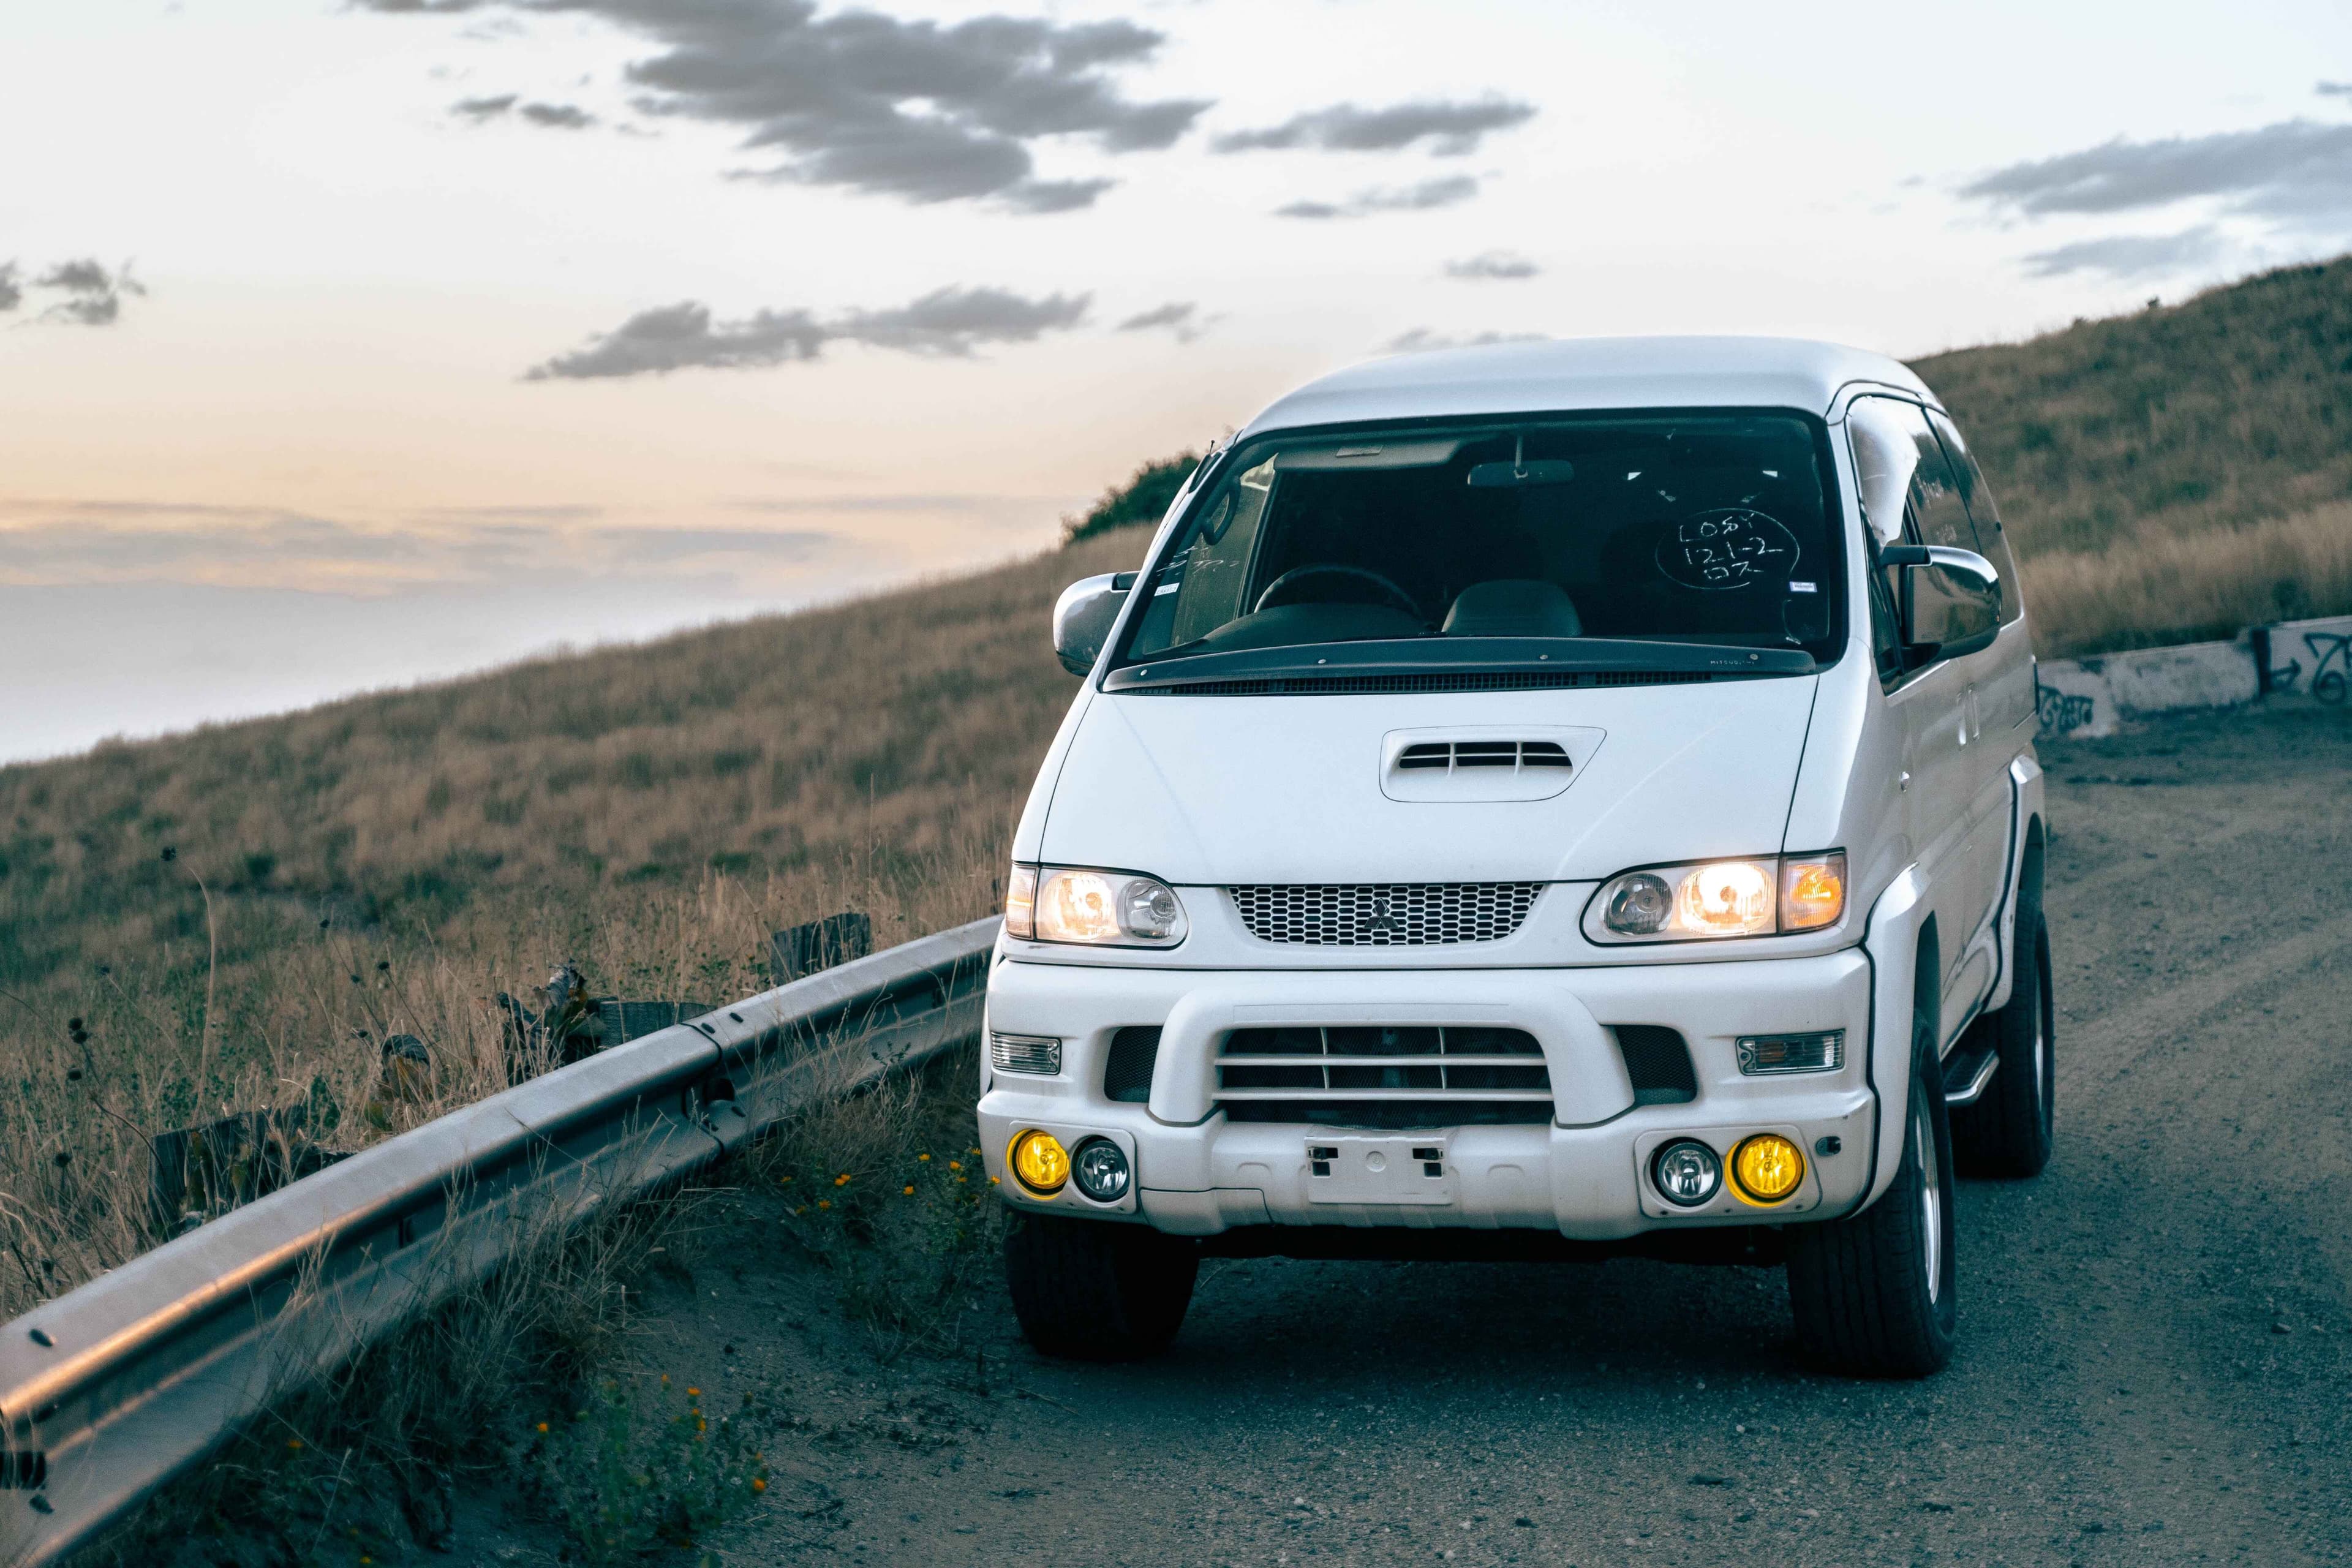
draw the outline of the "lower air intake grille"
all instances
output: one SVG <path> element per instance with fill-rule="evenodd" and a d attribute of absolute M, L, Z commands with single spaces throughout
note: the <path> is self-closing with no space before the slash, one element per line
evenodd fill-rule
<path fill-rule="evenodd" d="M 1635 1095 L 1636 1104 L 1688 1103 L 1696 1099 L 1696 1083 L 1693 1063 L 1685 1037 L 1670 1026 L 1622 1025 L 1613 1028 Z"/>
<path fill-rule="evenodd" d="M 1327 885 L 1244 885 L 1228 889 L 1247 928 L 1257 939 L 1278 943 L 1333 946 L 1447 945 L 1498 940 L 1515 933 L 1524 921 L 1544 884 L 1520 882 Z"/>
<path fill-rule="evenodd" d="M 1104 1084 L 1105 1097 L 1116 1102 L 1149 1103 L 1161 1028 L 1158 1026 L 1129 1026 L 1118 1029 L 1112 1038 L 1107 1058 Z"/>
<path fill-rule="evenodd" d="M 1481 1026 L 1295 1026 L 1235 1030 L 1226 1037 L 1217 1058 L 1219 1105 L 1232 1121 L 1402 1130 L 1499 1124 L 1547 1124 L 1553 1117 L 1553 1100 L 1547 1065 L 1536 1038 L 1523 1030 Z"/>

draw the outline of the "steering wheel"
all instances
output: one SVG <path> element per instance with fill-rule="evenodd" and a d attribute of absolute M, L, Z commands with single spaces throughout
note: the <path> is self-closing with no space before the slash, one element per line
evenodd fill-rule
<path fill-rule="evenodd" d="M 1376 588 L 1383 599 L 1417 619 L 1422 618 L 1421 607 L 1405 591 L 1390 579 L 1367 568 L 1328 563 L 1305 564 L 1282 574 L 1263 591 L 1253 607 L 1253 613 L 1263 611 L 1280 603 L 1288 603 L 1287 597 L 1278 598 L 1286 588 L 1320 575 L 1357 579 Z"/>

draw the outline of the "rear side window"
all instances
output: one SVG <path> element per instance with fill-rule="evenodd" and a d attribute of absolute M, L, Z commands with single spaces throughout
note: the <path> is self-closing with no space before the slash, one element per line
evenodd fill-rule
<path fill-rule="evenodd" d="M 1950 420 L 1940 413 L 1930 411 L 1929 419 L 1949 458 L 1951 469 L 1958 483 L 1964 505 L 1972 521 L 1979 551 L 1995 566 L 2002 586 L 2001 617 L 2004 624 L 2017 620 L 2023 614 L 2023 599 L 2015 562 L 2006 540 L 1993 496 L 1971 454 Z"/>

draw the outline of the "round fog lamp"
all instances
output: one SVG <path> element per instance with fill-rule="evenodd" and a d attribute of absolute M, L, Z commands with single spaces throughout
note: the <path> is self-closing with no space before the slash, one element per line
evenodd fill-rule
<path fill-rule="evenodd" d="M 1118 1145 L 1106 1138 L 1097 1137 L 1080 1143 L 1070 1163 L 1071 1175 L 1080 1192 L 1087 1198 L 1102 1204 L 1116 1203 L 1126 1195 L 1131 1182 L 1128 1160 Z"/>
<path fill-rule="evenodd" d="M 1701 1206 L 1717 1194 L 1721 1183 L 1721 1164 L 1716 1152 L 1705 1144 L 1691 1139 L 1666 1144 L 1654 1158 L 1652 1169 L 1653 1183 L 1661 1195 L 1679 1207 Z"/>
<path fill-rule="evenodd" d="M 1071 1172 L 1068 1153 L 1053 1135 L 1040 1129 L 1018 1132 L 1009 1149 L 1008 1161 L 1020 1184 L 1039 1196 L 1050 1195 L 1063 1188 Z"/>
<path fill-rule="evenodd" d="M 1743 1194 L 1760 1204 L 1776 1204 L 1794 1194 L 1802 1180 L 1805 1167 L 1802 1153 L 1793 1142 L 1774 1133 L 1759 1133 L 1746 1140 L 1734 1151 L 1733 1176 Z"/>

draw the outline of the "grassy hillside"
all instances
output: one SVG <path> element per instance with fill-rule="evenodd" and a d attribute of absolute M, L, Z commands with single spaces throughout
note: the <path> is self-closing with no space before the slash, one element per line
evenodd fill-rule
<path fill-rule="evenodd" d="M 2169 306 L 2077 325 L 2023 342 L 1958 350 L 1913 363 L 1958 416 L 1994 487 L 2024 566 L 2031 610 L 2045 653 L 2090 651 L 2231 635 L 2247 623 L 2352 611 L 2352 258 L 2273 271 Z"/>
<path fill-rule="evenodd" d="M 594 994 L 730 999 L 768 984 L 765 932 L 842 907 L 871 911 L 882 943 L 979 916 L 995 906 L 1013 821 L 1074 686 L 1047 647 L 1051 599 L 1072 576 L 1136 564 L 1144 536 L 1125 531 L 990 573 L 800 615 L 748 622 L 138 744 L 109 744 L 77 759 L 0 768 L 0 1319 L 118 1262 L 154 1238 L 143 1211 L 150 1134 L 232 1111 L 309 1100 L 337 1119 L 342 1144 L 405 1126 L 503 1084 L 508 1070 L 490 994 L 523 994 L 564 959 L 580 963 Z M 367 1119 L 383 1040 L 404 1033 L 426 1043 L 431 1068 L 418 1091 Z"/>

